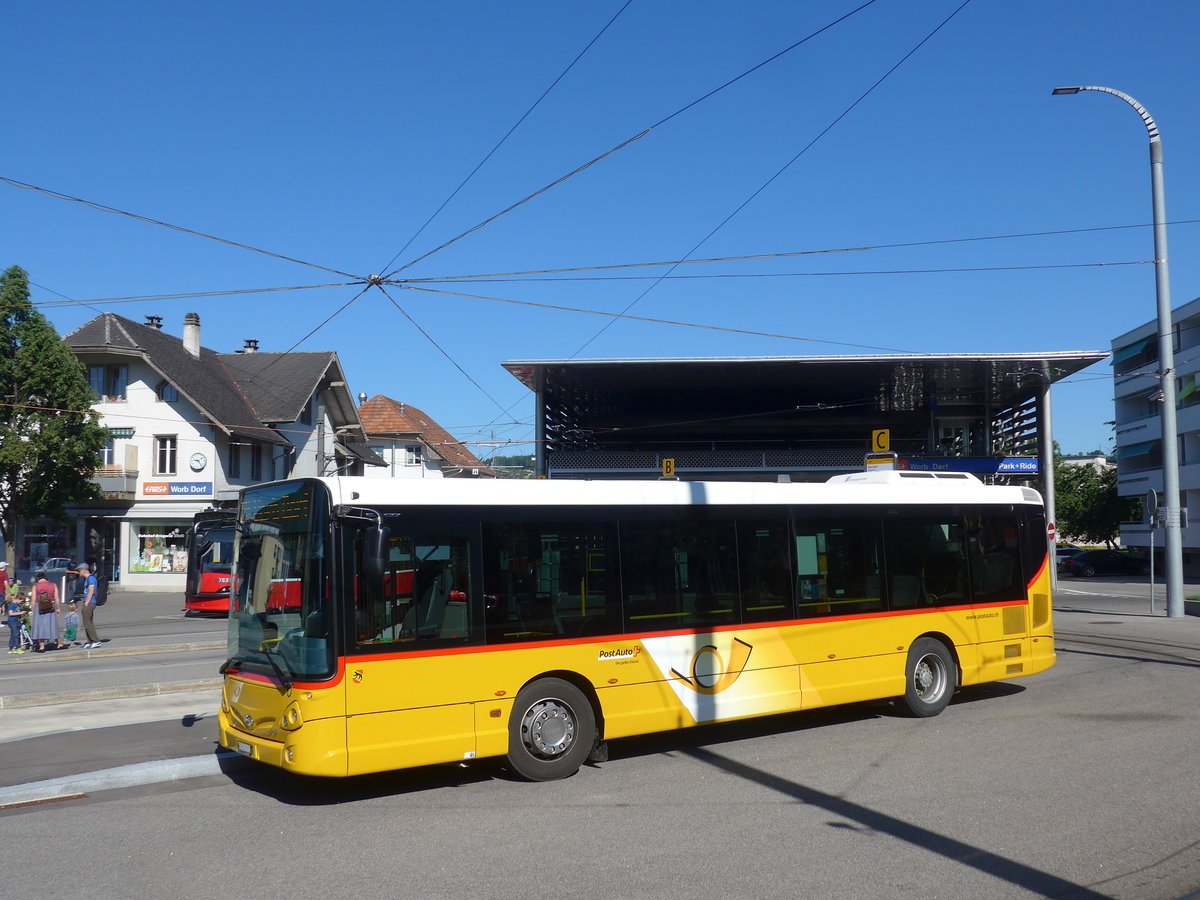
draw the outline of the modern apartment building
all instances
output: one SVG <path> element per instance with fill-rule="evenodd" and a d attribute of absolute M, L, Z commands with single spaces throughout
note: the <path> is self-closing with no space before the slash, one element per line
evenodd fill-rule
<path fill-rule="evenodd" d="M 1161 407 L 1162 399 L 1156 321 L 1150 321 L 1112 340 L 1118 492 L 1121 496 L 1145 497 L 1150 490 L 1163 491 Z M 1178 455 L 1180 468 L 1180 506 L 1184 516 L 1182 535 L 1184 573 L 1190 575 L 1200 574 L 1200 524 L 1195 520 L 1200 513 L 1200 393 L 1197 389 L 1197 379 L 1200 374 L 1200 298 L 1173 310 L 1173 337 L 1177 406 Z M 1152 535 L 1148 523 L 1122 523 L 1121 536 L 1122 544 L 1133 549 L 1150 548 Z M 1153 536 L 1156 553 L 1161 553 L 1163 537 L 1161 526 Z"/>

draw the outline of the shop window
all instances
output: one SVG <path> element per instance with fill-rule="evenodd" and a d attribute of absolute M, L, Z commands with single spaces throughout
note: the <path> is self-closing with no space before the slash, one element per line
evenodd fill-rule
<path fill-rule="evenodd" d="M 187 554 L 185 546 L 185 534 L 189 524 L 177 524 L 153 525 L 135 524 L 136 541 L 132 547 L 128 570 L 133 573 L 186 573 L 187 563 Z"/>

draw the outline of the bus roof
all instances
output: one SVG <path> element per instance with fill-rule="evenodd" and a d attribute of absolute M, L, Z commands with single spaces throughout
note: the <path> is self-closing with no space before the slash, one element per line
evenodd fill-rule
<path fill-rule="evenodd" d="M 882 471 L 838 475 L 823 483 L 722 482 L 699 482 L 672 480 L 392 479 L 356 476 L 327 477 L 318 479 L 329 487 L 335 504 L 375 506 L 559 506 L 840 504 L 845 505 L 891 504 L 1043 504 L 1042 496 L 1029 487 L 985 485 L 971 474 Z"/>

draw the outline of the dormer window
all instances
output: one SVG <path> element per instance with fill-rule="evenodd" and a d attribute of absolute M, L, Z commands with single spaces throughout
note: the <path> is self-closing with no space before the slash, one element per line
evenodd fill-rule
<path fill-rule="evenodd" d="M 126 366 L 118 366 L 90 365 L 88 369 L 89 386 L 98 400 L 104 401 L 125 400 L 128 380 L 128 370 Z"/>
<path fill-rule="evenodd" d="M 172 384 L 164 380 L 159 386 L 157 392 L 158 399 L 163 402 L 171 402 L 178 401 L 179 397 L 177 388 Z"/>

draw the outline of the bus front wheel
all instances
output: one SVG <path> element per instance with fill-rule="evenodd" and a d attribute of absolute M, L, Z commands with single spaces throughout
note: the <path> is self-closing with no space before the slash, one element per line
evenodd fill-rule
<path fill-rule="evenodd" d="M 507 761 L 516 773 L 530 781 L 546 781 L 564 778 L 576 772 L 592 750 L 596 737 L 595 716 L 592 707 L 582 691 L 562 678 L 543 678 L 529 684 L 518 693 L 509 722 L 509 746 Z"/>
<path fill-rule="evenodd" d="M 951 654 L 944 644 L 934 638 L 920 638 L 913 643 L 909 651 L 906 666 L 906 692 L 904 698 L 905 705 L 914 716 L 921 717 L 936 716 L 948 705 L 957 682 L 957 667 Z"/>

